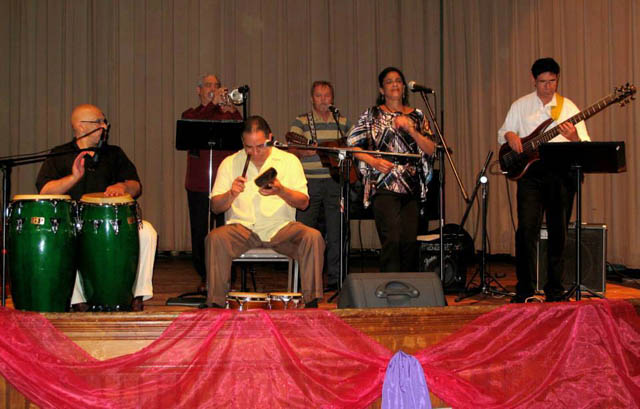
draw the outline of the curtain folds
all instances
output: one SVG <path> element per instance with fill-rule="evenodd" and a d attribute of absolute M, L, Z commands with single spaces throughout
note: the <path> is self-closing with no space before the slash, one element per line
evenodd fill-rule
<path fill-rule="evenodd" d="M 251 85 L 251 113 L 265 116 L 277 136 L 283 136 L 295 116 L 309 109 L 309 88 L 313 80 L 328 79 L 336 85 L 335 105 L 352 120 L 373 103 L 378 92 L 377 73 L 390 64 L 402 68 L 407 78 L 437 90 L 436 108 L 462 180 L 469 194 L 488 151 L 497 149 L 497 132 L 512 101 L 532 90 L 529 69 L 536 57 L 555 56 L 562 68 L 560 91 L 583 108 L 610 92 L 614 86 L 640 79 L 640 0 L 374 0 L 182 0 L 110 0 L 8 0 L 0 2 L 0 45 L 4 59 L 0 67 L 0 156 L 46 150 L 70 139 L 69 116 L 74 105 L 89 102 L 102 107 L 112 124 L 111 143 L 120 145 L 137 166 L 145 189 L 140 200 L 146 217 L 158 230 L 160 250 L 190 250 L 189 224 L 184 183 L 186 153 L 174 151 L 175 122 L 184 110 L 197 104 L 195 85 L 200 74 L 215 71 L 227 86 Z M 594 140 L 621 140 L 627 143 L 627 173 L 619 175 L 588 175 L 584 187 L 584 221 L 608 224 L 607 261 L 640 268 L 640 254 L 633 245 L 640 242 L 640 199 L 639 146 L 633 140 L 640 132 L 640 105 L 636 102 L 623 109 L 612 106 L 586 123 Z M 514 235 L 509 206 L 515 210 L 515 184 L 492 174 L 488 218 L 491 253 L 514 253 Z M 466 206 L 447 163 L 446 222 L 458 223 Z M 13 194 L 32 194 L 39 165 L 28 165 L 13 171 Z M 475 209 L 466 229 L 474 233 L 478 214 Z M 421 100 L 412 93 L 410 104 L 425 109 Z"/>

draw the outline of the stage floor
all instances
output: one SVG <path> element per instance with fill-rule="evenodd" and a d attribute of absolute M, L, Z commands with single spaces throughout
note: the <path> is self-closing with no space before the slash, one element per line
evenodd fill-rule
<path fill-rule="evenodd" d="M 177 312 L 191 310 L 195 307 L 171 306 L 166 305 L 168 299 L 186 293 L 195 291 L 200 283 L 200 279 L 192 266 L 191 257 L 188 253 L 171 254 L 167 252 L 157 254 L 153 279 L 154 291 L 154 297 L 144 302 L 144 310 L 151 312 Z M 286 291 L 287 285 L 286 263 L 256 263 L 255 268 L 256 289 L 254 289 L 248 277 L 249 291 L 257 292 Z M 516 279 L 514 262 L 507 257 L 499 257 L 501 261 L 492 260 L 487 264 L 487 269 L 492 276 L 496 277 L 498 282 L 510 292 L 515 291 Z M 640 299 L 640 279 L 611 280 L 607 281 L 605 296 L 611 299 Z M 446 292 L 447 306 L 490 305 L 496 306 L 509 303 L 511 298 L 503 296 L 478 294 L 456 302 L 459 292 Z M 362 255 L 352 255 L 350 259 L 350 273 L 367 273 L 378 272 L 376 253 L 366 253 Z M 332 310 L 337 308 L 337 297 L 330 300 L 336 291 L 327 291 L 319 304 L 319 308 Z M 468 267 L 467 280 L 471 279 L 477 269 L 476 264 Z M 232 288 L 240 291 L 240 278 L 236 277 Z M 477 286 L 479 282 L 479 277 L 476 273 L 472 285 Z M 13 309 L 13 304 L 9 294 L 6 305 Z M 540 301 L 544 299 L 544 295 L 538 295 Z M 583 293 L 583 298 L 588 294 Z"/>
<path fill-rule="evenodd" d="M 154 273 L 154 297 L 145 302 L 145 311 L 188 310 L 192 307 L 170 307 L 166 306 L 167 299 L 187 292 L 194 291 L 200 282 L 199 278 L 192 266 L 189 254 L 174 255 L 162 254 L 157 257 Z M 287 271 L 284 263 L 262 263 L 256 265 L 256 292 L 283 291 L 287 286 Z M 513 292 L 516 284 L 515 265 L 506 257 L 501 257 L 504 261 L 492 261 L 488 263 L 488 270 L 508 291 Z M 635 299 L 640 298 L 640 280 L 628 280 L 624 281 L 607 281 L 605 297 L 613 299 Z M 502 296 L 487 296 L 480 294 L 456 302 L 459 293 L 447 293 L 446 297 L 449 306 L 484 305 L 500 305 L 509 303 L 510 298 Z M 363 255 L 352 255 L 350 259 L 350 273 L 363 273 L 378 272 L 376 253 L 367 253 Z M 323 309 L 337 309 L 337 297 L 328 302 L 335 291 L 325 292 L 323 300 L 318 306 Z M 467 274 L 468 281 L 478 268 L 474 265 L 469 267 Z M 234 283 L 234 288 L 239 290 L 241 278 L 237 277 Z M 477 285 L 479 278 L 476 274 L 473 284 Z M 249 291 L 253 291 L 249 278 Z M 544 299 L 544 295 L 540 295 L 540 300 Z"/>

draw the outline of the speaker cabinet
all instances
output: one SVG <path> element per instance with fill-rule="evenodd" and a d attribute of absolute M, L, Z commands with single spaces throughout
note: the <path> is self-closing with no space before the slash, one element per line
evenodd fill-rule
<path fill-rule="evenodd" d="M 607 226 L 603 224 L 583 224 L 581 232 L 581 268 L 582 274 L 581 281 L 583 285 L 595 292 L 604 293 L 606 289 L 606 242 Z M 575 225 L 570 225 L 565 247 L 565 258 L 563 278 L 562 283 L 566 290 L 575 284 L 576 263 L 576 254 Z M 547 280 L 547 267 L 548 261 L 547 250 L 548 233 L 545 224 L 541 229 L 537 248 L 536 279 L 536 290 L 542 293 Z"/>
<path fill-rule="evenodd" d="M 467 267 L 473 263 L 473 241 L 470 235 L 456 224 L 449 224 L 444 226 L 444 264 L 443 287 L 446 293 L 454 293 L 464 290 L 466 283 Z M 417 236 L 420 243 L 419 270 L 424 272 L 429 271 L 434 271 L 440 278 L 440 251 L 439 230 L 434 230 L 427 235 Z"/>
<path fill-rule="evenodd" d="M 446 301 L 439 276 L 434 273 L 405 272 L 401 273 L 355 273 L 349 274 L 342 289 L 337 308 L 375 308 L 445 306 Z"/>

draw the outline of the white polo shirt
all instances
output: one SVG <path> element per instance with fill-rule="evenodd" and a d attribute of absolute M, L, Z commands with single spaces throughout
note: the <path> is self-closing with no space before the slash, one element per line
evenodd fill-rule
<path fill-rule="evenodd" d="M 246 174 L 247 182 L 245 186 L 245 190 L 236 197 L 231 206 L 225 213 L 226 224 L 237 223 L 243 225 L 257 234 L 262 241 L 268 241 L 283 227 L 291 221 L 295 221 L 296 209 L 276 195 L 264 196 L 259 193 L 259 189 L 253 180 L 272 166 L 277 172 L 277 177 L 283 186 L 302 193 L 308 196 L 307 183 L 300 160 L 293 154 L 271 147 L 270 154 L 260 169 L 250 162 Z M 218 170 L 215 182 L 210 197 L 223 194 L 230 190 L 233 182 L 237 177 L 241 176 L 247 156 L 245 150 L 241 150 L 223 160 Z"/>
<path fill-rule="evenodd" d="M 498 132 L 498 141 L 502 146 L 506 141 L 505 134 L 509 131 L 516 133 L 520 138 L 524 138 L 530 135 L 538 126 L 551 117 L 551 109 L 557 105 L 557 93 L 555 93 L 551 101 L 545 105 L 540 99 L 535 91 L 516 100 L 511 106 L 504 123 Z M 552 121 L 546 129 L 551 129 L 580 112 L 576 105 L 569 99 L 564 97 L 561 111 L 557 121 Z M 583 120 L 575 125 L 579 137 L 581 141 L 589 141 L 590 138 Z M 567 142 L 568 140 L 563 136 L 559 134 L 549 142 Z"/>

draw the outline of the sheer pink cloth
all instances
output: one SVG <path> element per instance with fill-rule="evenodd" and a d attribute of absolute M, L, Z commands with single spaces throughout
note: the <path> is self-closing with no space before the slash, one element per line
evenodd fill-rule
<path fill-rule="evenodd" d="M 182 314 L 153 344 L 136 353 L 104 361 L 95 360 L 57 330 L 41 315 L 0 308 L 0 373 L 33 402 L 44 408 L 193 408 L 200 407 L 251 408 L 255 407 L 318 408 L 363 408 L 380 396 L 385 372 L 391 352 L 328 312 L 315 310 L 292 312 L 237 312 L 204 310 Z M 430 390 L 455 407 L 493 408 L 520 407 L 640 407 L 640 321 L 630 303 L 599 301 L 534 306 L 506 306 L 479 318 L 451 337 L 417 355 L 424 368 Z"/>

